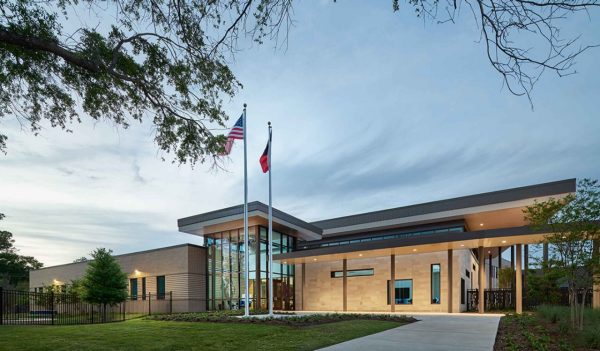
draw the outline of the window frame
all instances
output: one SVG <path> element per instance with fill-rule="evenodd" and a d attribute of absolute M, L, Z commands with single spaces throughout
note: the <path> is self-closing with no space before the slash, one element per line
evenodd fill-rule
<path fill-rule="evenodd" d="M 137 293 L 138 287 L 138 283 L 137 278 L 130 278 L 129 281 L 130 285 L 129 287 L 130 299 L 133 300 L 137 300 L 138 298 L 138 291 Z M 134 287 L 135 285 L 135 289 L 134 291 Z"/>
<path fill-rule="evenodd" d="M 165 275 L 161 275 L 156 277 L 156 295 L 157 300 L 164 300 L 166 296 L 166 279 Z M 161 286 L 160 282 L 162 279 L 162 290 L 163 290 L 161 294 Z"/>
<path fill-rule="evenodd" d="M 394 305 L 413 305 L 414 303 L 414 282 L 412 278 L 409 278 L 405 279 L 396 279 L 392 282 L 394 282 L 394 297 L 393 295 L 394 301 Z M 410 303 L 396 303 L 396 298 L 395 294 L 396 290 L 396 282 L 400 282 L 401 281 L 410 281 Z M 390 284 L 391 280 L 387 280 L 387 304 L 391 306 L 391 301 L 392 295 L 390 292 Z"/>
<path fill-rule="evenodd" d="M 438 305 L 441 304 L 441 264 L 439 263 L 434 263 L 430 265 L 430 304 L 434 305 Z M 434 302 L 434 294 L 433 273 L 434 275 L 433 269 L 434 265 L 439 267 L 438 278 L 438 294 L 439 298 L 438 302 Z"/>
<path fill-rule="evenodd" d="M 348 278 L 353 277 L 374 276 L 374 268 L 363 268 L 365 269 L 360 269 L 346 270 L 346 277 Z M 330 277 L 335 279 L 336 278 L 343 278 L 343 270 L 339 271 L 331 271 L 330 273 Z M 370 274 L 350 274 L 348 273 L 355 272 L 362 272 L 365 271 L 370 271 Z M 340 273 L 340 275 L 337 274 Z"/>

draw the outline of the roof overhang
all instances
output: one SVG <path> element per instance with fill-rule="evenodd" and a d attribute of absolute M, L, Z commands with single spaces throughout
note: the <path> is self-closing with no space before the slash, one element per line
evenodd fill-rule
<path fill-rule="evenodd" d="M 392 254 L 401 255 L 444 251 L 450 249 L 474 249 L 479 247 L 490 248 L 504 247 L 519 244 L 533 244 L 540 243 L 548 233 L 543 230 L 537 231 L 528 226 L 465 232 L 456 232 L 436 234 L 405 238 L 383 240 L 339 246 L 317 248 L 274 255 L 273 260 L 280 262 L 284 262 L 288 264 L 305 263 L 311 263 L 317 261 L 335 261 L 343 259 L 352 259 L 387 256 Z"/>
<path fill-rule="evenodd" d="M 575 192 L 576 188 L 576 179 L 568 179 L 560 181 L 504 190 L 426 203 L 361 214 L 314 222 L 313 224 L 322 228 L 324 237 L 331 237 L 369 231 L 401 227 L 407 225 L 419 225 L 444 221 L 464 219 L 472 230 L 479 229 L 480 224 L 485 223 L 485 229 L 521 226 L 526 224 L 523 218 L 522 209 L 537 202 L 544 201 L 552 197 L 559 198 Z"/>
<path fill-rule="evenodd" d="M 241 228 L 243 227 L 244 207 L 243 205 L 236 206 L 193 216 L 184 218 L 178 220 L 179 231 L 190 234 L 202 236 L 223 231 Z M 273 208 L 273 228 L 298 237 L 305 240 L 316 240 L 321 239 L 322 230 L 314 225 L 310 224 L 288 214 Z M 248 217 L 249 225 L 262 225 L 266 226 L 268 223 L 268 206 L 259 202 L 252 202 L 248 204 Z"/>

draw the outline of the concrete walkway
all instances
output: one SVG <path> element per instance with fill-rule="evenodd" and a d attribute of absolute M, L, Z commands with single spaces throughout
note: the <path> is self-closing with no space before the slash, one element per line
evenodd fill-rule
<path fill-rule="evenodd" d="M 414 317 L 421 321 L 364 337 L 351 340 L 322 349 L 328 351 L 356 351 L 361 350 L 376 351 L 382 350 L 443 351 L 450 351 L 493 350 L 500 317 L 499 315 L 482 315 L 460 314 L 455 315 L 443 314 L 438 315 L 428 314 L 415 314 Z"/>

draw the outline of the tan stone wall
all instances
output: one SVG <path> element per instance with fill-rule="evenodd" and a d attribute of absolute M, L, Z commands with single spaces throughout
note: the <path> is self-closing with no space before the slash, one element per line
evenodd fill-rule
<path fill-rule="evenodd" d="M 395 305 L 395 312 L 448 312 L 448 251 L 408 255 L 397 255 L 395 262 L 395 279 L 413 279 L 413 303 L 409 305 Z M 315 262 L 306 264 L 306 274 L 304 287 L 302 286 L 301 265 L 296 266 L 297 275 L 296 296 L 297 310 L 316 311 L 343 311 L 343 278 L 331 278 L 331 271 L 342 270 L 342 260 L 334 262 Z M 387 286 L 391 273 L 391 265 L 390 256 L 383 257 L 347 259 L 347 270 L 374 268 L 374 276 L 347 277 L 347 311 L 390 311 L 391 307 L 387 302 Z M 453 255 L 453 299 L 452 308 L 453 312 L 458 312 L 466 309 L 466 305 L 460 305 L 460 277 L 466 278 L 465 271 L 471 267 L 474 260 L 469 250 L 454 250 Z M 431 265 L 437 263 L 441 264 L 441 302 L 437 304 L 431 304 Z M 466 289 L 470 288 L 470 279 L 466 279 Z"/>
<path fill-rule="evenodd" d="M 342 294 L 343 292 L 343 283 L 341 278 L 330 278 L 330 271 L 342 270 L 342 261 L 336 261 L 334 262 L 315 262 L 306 264 L 306 273 L 304 291 L 304 310 L 312 310 L 343 311 L 343 305 Z"/>
<path fill-rule="evenodd" d="M 130 254 L 114 256 L 128 276 L 128 279 L 137 278 L 137 293 L 141 301 L 142 289 L 142 278 L 146 277 L 146 294 L 157 294 L 156 276 L 165 276 L 165 291 L 173 294 L 173 312 L 200 311 L 205 310 L 206 288 L 206 253 L 204 248 L 190 245 L 184 245 L 175 247 Z M 82 278 L 85 273 L 88 263 L 83 262 L 44 268 L 30 272 L 30 289 L 56 284 L 59 285 L 68 284 L 73 280 Z M 141 302 L 133 302 L 131 306 L 139 304 L 143 309 L 145 304 Z M 165 309 L 164 305 L 161 310 Z"/>

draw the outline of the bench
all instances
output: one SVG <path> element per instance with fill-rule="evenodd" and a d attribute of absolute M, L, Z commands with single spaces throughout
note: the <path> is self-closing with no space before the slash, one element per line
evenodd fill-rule
<path fill-rule="evenodd" d="M 29 312 L 32 315 L 39 315 L 43 316 L 52 315 L 57 315 L 57 311 L 53 310 L 34 310 Z"/>

